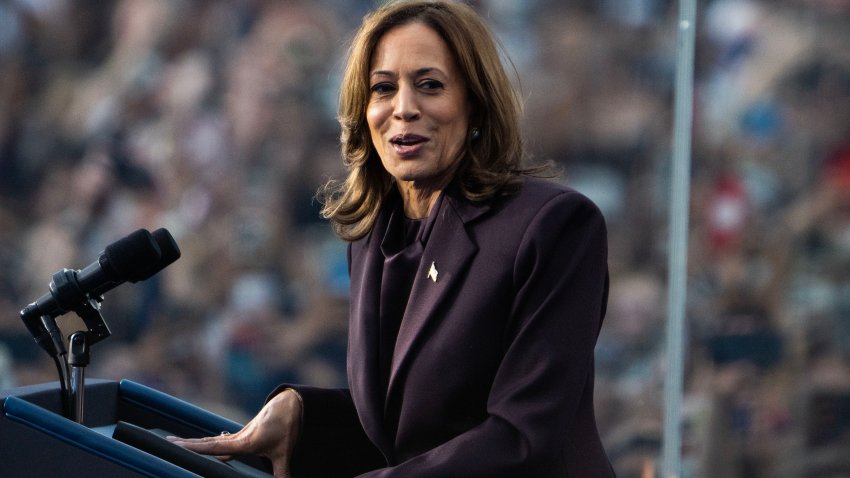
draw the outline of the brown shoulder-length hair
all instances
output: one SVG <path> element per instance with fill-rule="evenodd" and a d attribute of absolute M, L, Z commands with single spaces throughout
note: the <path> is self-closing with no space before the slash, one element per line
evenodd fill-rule
<path fill-rule="evenodd" d="M 367 234 L 375 222 L 384 199 L 393 186 L 393 179 L 384 168 L 372 143 L 366 115 L 370 92 L 369 76 L 373 52 L 382 36 L 394 27 L 418 22 L 429 26 L 439 34 L 452 52 L 465 81 L 472 107 L 469 125 L 478 132 L 467 135 L 455 181 L 464 196 L 473 201 L 485 200 L 518 189 L 521 175 L 531 171 L 522 169 L 523 149 L 520 127 L 520 102 L 504 69 L 494 38 L 486 24 L 470 6 L 450 1 L 416 1 L 404 0 L 389 3 L 366 16 L 350 47 L 342 81 L 339 105 L 342 157 L 349 174 L 343 182 L 331 181 L 320 190 L 323 217 L 330 219 L 335 232 L 343 239 L 353 241 Z"/>

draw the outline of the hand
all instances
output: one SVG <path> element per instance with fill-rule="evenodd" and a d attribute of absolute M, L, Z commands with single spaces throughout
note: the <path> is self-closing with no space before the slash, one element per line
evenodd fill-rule
<path fill-rule="evenodd" d="M 253 454 L 268 458 L 272 462 L 274 478 L 289 478 L 291 457 L 300 428 L 302 412 L 301 398 L 294 389 L 286 389 L 269 400 L 255 417 L 238 432 L 231 434 L 191 439 L 168 437 L 171 442 L 198 453 L 213 455 L 225 460 L 235 455 Z"/>

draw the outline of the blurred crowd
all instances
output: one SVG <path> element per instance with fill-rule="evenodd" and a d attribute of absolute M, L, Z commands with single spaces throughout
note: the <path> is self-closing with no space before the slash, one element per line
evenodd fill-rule
<path fill-rule="evenodd" d="M 321 184 L 341 174 L 336 106 L 342 57 L 359 20 L 376 2 L 364 0 L 8 0 L 0 8 L 0 389 L 56 380 L 52 361 L 36 346 L 17 316 L 22 306 L 45 293 L 54 271 L 88 265 L 104 246 L 137 229 L 166 227 L 175 237 L 183 256 L 153 279 L 109 291 L 101 311 L 113 335 L 94 347 L 87 377 L 135 380 L 240 421 L 251 417 L 272 387 L 282 381 L 344 387 L 348 282 L 345 248 L 320 217 L 315 194 Z M 707 0 L 699 2 L 691 198 L 683 454 L 687 477 L 850 477 L 850 214 L 850 0 Z M 479 0 L 471 2 L 491 23 L 509 58 L 524 102 L 527 149 L 533 159 L 556 161 L 566 181 L 595 200 L 608 218 L 612 285 L 609 310 L 597 348 L 597 414 L 609 452 L 620 477 L 654 477 L 662 440 L 669 191 L 678 2 L 671 0 Z M 58 325 L 69 332 L 84 326 L 76 317 L 62 316 Z"/>

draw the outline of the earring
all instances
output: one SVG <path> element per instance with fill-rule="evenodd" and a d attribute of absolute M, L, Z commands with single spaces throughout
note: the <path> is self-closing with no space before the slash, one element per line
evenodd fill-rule
<path fill-rule="evenodd" d="M 477 127 L 473 127 L 471 130 L 471 138 L 474 140 L 478 139 L 480 136 L 480 131 Z"/>

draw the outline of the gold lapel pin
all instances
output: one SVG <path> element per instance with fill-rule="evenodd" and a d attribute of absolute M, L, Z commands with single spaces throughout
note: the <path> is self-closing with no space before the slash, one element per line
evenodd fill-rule
<path fill-rule="evenodd" d="M 438 272 L 436 268 L 435 263 L 435 262 L 432 261 L 431 265 L 426 277 L 430 278 L 433 282 L 437 282 Z"/>

